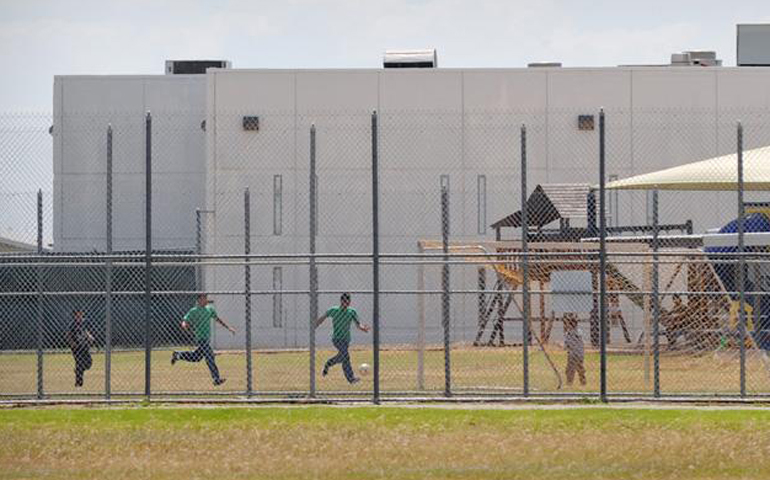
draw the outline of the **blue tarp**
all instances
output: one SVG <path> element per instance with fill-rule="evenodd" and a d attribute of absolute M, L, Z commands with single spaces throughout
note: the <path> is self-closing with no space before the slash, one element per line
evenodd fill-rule
<path fill-rule="evenodd" d="M 770 296 L 746 295 L 744 301 L 754 309 L 754 330 L 752 334 L 755 341 L 759 347 L 765 350 L 770 350 Z M 715 256 L 710 258 L 713 264 L 715 271 L 728 291 L 737 291 L 736 283 L 737 265 L 723 262 L 724 258 Z M 753 213 L 746 216 L 744 220 L 744 232 L 748 233 L 759 232 L 770 232 L 770 219 L 762 213 Z M 732 253 L 738 251 L 738 246 L 732 247 L 705 247 L 705 253 Z M 756 291 L 754 283 L 749 273 L 748 266 L 744 272 L 744 291 Z M 730 222 L 721 228 L 718 233 L 737 233 L 738 227 L 738 219 Z M 747 252 L 770 251 L 770 246 L 755 246 L 743 248 Z M 731 295 L 732 300 L 738 300 L 738 295 Z"/>

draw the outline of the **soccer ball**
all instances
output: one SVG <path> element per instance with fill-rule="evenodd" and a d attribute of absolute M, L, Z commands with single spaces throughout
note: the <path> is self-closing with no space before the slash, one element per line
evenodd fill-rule
<path fill-rule="evenodd" d="M 365 376 L 369 374 L 370 369 L 370 365 L 366 363 L 362 363 L 359 367 L 359 371 L 362 376 Z"/>

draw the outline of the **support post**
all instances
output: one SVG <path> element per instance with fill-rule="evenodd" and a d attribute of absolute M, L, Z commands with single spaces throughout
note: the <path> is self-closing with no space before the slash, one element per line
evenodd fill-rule
<path fill-rule="evenodd" d="M 444 395 L 447 397 L 451 396 L 451 362 L 450 327 L 450 274 L 448 261 L 449 261 L 449 195 L 448 186 L 442 184 L 441 191 L 442 242 L 443 259 L 442 272 L 442 320 L 444 352 L 444 366 L 445 380 Z"/>
<path fill-rule="evenodd" d="M 316 149 L 316 130 L 315 125 L 311 125 L 310 132 L 310 157 L 309 180 L 309 251 L 310 255 L 309 262 L 309 352 L 309 398 L 315 398 L 316 392 L 316 321 L 318 317 L 318 292 L 316 258 L 317 206 L 316 205 L 317 200 Z"/>
<path fill-rule="evenodd" d="M 653 343 L 653 393 L 654 397 L 659 398 L 661 394 L 660 385 L 660 345 L 659 341 L 660 309 L 659 274 L 659 205 L 658 190 L 653 190 L 653 237 L 652 241 L 653 257 L 652 286 L 653 303 L 652 301 L 653 313 L 652 337 Z"/>
<path fill-rule="evenodd" d="M 113 178 L 113 130 L 111 125 L 108 125 L 107 132 L 107 158 L 106 181 L 106 252 L 107 256 L 105 274 L 105 396 L 108 401 L 111 397 L 111 366 L 112 344 L 112 292 L 113 268 L 111 256 L 113 252 Z"/>
<path fill-rule="evenodd" d="M 599 207 L 598 211 L 599 223 L 599 238 L 600 242 L 599 255 L 599 312 L 600 334 L 600 398 L 602 402 L 607 402 L 607 359 L 606 354 L 607 332 L 606 274 L 606 239 L 605 178 L 606 165 L 605 138 L 605 111 L 600 108 L 599 119 Z"/>
<path fill-rule="evenodd" d="M 151 113 L 147 112 L 145 120 L 145 138 L 146 142 L 145 159 L 145 246 L 144 313 L 145 380 L 144 396 L 149 400 L 151 393 L 151 351 L 152 347 L 151 328 L 151 291 L 152 241 L 152 120 Z"/>
<path fill-rule="evenodd" d="M 529 231 L 529 223 L 527 199 L 527 149 L 526 126 L 522 124 L 520 132 L 521 176 L 521 213 L 522 235 L 521 246 L 522 258 L 521 262 L 522 274 L 522 351 L 523 360 L 522 362 L 523 374 L 523 394 L 525 397 L 529 395 L 529 358 L 530 318 L 529 269 L 528 239 Z"/>
<path fill-rule="evenodd" d="M 373 391 L 373 401 L 376 405 L 380 403 L 380 317 L 379 252 L 379 193 L 378 154 L 378 116 L 376 111 L 373 111 L 371 119 L 372 165 L 372 262 L 373 288 L 373 360 L 374 380 Z"/>
<path fill-rule="evenodd" d="M 744 183 L 743 142 L 743 127 L 741 122 L 737 123 L 737 159 L 738 201 L 738 214 L 737 231 L 738 241 L 737 284 L 739 299 L 739 322 L 740 344 L 740 397 L 746 397 L 746 326 L 745 303 L 745 273 L 746 265 L 744 255 L 744 232 L 745 228 Z"/>
<path fill-rule="evenodd" d="M 244 192 L 244 264 L 244 301 L 246 364 L 246 396 L 250 398 L 253 394 L 252 333 L 252 316 L 251 293 L 251 271 L 249 263 L 250 247 L 250 194 L 248 186 Z"/>
<path fill-rule="evenodd" d="M 42 399 L 44 395 L 43 351 L 44 335 L 44 306 L 43 285 L 44 279 L 42 267 L 36 267 L 37 293 L 37 310 L 36 314 L 37 334 L 37 398 Z M 42 190 L 38 190 L 37 195 L 37 255 L 43 255 L 43 197 Z"/>
<path fill-rule="evenodd" d="M 417 349 L 417 386 L 418 390 L 424 390 L 425 386 L 424 379 L 424 366 L 425 344 L 425 307 L 424 294 L 420 293 L 417 298 L 418 316 Z M 417 267 L 418 271 L 417 288 L 419 292 L 423 292 L 425 288 L 425 268 L 422 262 Z M 418 241 L 418 251 L 421 255 L 425 252 L 421 242 Z"/>

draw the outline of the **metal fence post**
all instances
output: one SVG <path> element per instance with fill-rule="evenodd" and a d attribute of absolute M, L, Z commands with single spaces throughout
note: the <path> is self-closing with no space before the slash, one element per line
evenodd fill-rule
<path fill-rule="evenodd" d="M 744 255 L 744 232 L 745 228 L 744 185 L 743 142 L 743 127 L 741 122 L 737 123 L 737 169 L 738 191 L 738 220 L 737 224 L 738 248 L 738 252 L 739 258 L 737 263 L 738 267 L 737 276 L 737 286 L 739 298 L 739 322 L 740 344 L 740 397 L 746 397 L 746 327 L 745 304 L 745 271 L 746 267 Z"/>
<path fill-rule="evenodd" d="M 309 394 L 312 399 L 316 394 L 316 327 L 315 323 L 318 317 L 318 294 L 316 258 L 316 240 L 317 210 L 316 203 L 317 197 L 316 186 L 316 130 L 315 125 L 311 125 L 310 134 L 309 203 L 309 303 L 309 350 L 310 354 L 309 363 Z"/>
<path fill-rule="evenodd" d="M 37 285 L 37 311 L 36 315 L 37 331 L 37 398 L 42 399 L 44 395 L 43 355 L 44 331 L 44 307 L 43 284 L 44 279 L 42 267 L 36 267 Z M 43 255 L 43 196 L 41 188 L 37 193 L 37 256 Z"/>
<path fill-rule="evenodd" d="M 521 170 L 521 217 L 522 233 L 521 248 L 522 258 L 521 262 L 522 274 L 522 348 L 523 361 L 522 363 L 523 373 L 523 396 L 529 396 L 529 357 L 530 317 L 529 278 L 528 237 L 529 230 L 527 200 L 527 137 L 526 126 L 522 124 L 520 132 Z"/>
<path fill-rule="evenodd" d="M 600 108 L 599 117 L 599 207 L 598 211 L 599 221 L 599 237 L 600 242 L 599 255 L 599 310 L 600 332 L 600 398 L 602 402 L 607 402 L 607 363 L 606 352 L 607 332 L 606 277 L 606 239 L 605 178 L 606 161 L 605 142 L 605 111 Z"/>
<path fill-rule="evenodd" d="M 379 281 L 379 186 L 378 163 L 378 116 L 375 110 L 371 117 L 372 168 L 372 264 L 373 286 L 373 307 L 372 311 L 373 321 L 373 372 L 374 376 L 373 395 L 373 403 L 380 404 L 380 320 L 379 316 L 380 306 L 379 292 L 380 288 Z"/>
<path fill-rule="evenodd" d="M 249 263 L 250 247 L 250 192 L 248 186 L 244 192 L 244 251 L 245 255 L 244 260 L 245 264 L 244 269 L 244 283 L 245 321 L 246 375 L 246 396 L 250 398 L 253 394 L 252 336 L 252 316 L 251 293 L 251 271 Z"/>
<path fill-rule="evenodd" d="M 441 303 L 443 333 L 445 382 L 444 395 L 447 397 L 451 396 L 451 356 L 450 333 L 450 274 L 448 261 L 449 261 L 449 193 L 447 185 L 442 185 L 441 190 L 442 244 L 443 257 L 442 274 L 442 305 Z"/>
<path fill-rule="evenodd" d="M 111 395 L 111 365 L 112 343 L 112 283 L 113 269 L 111 256 L 113 252 L 113 224 L 112 220 L 113 208 L 113 132 L 111 124 L 107 127 L 107 160 L 106 183 L 106 251 L 105 288 L 105 395 L 106 399 L 110 399 Z"/>
<path fill-rule="evenodd" d="M 145 383 L 144 394 L 149 401 L 151 393 L 151 317 L 152 313 L 151 292 L 152 242 L 152 119 L 151 114 L 148 110 L 145 120 L 145 135 L 146 141 L 145 162 L 145 242 L 144 317 L 145 367 Z"/>
<path fill-rule="evenodd" d="M 653 315 L 652 337 L 653 345 L 653 393 L 656 398 L 660 396 L 660 357 L 659 332 L 660 310 L 659 283 L 659 207 L 658 190 L 653 190 L 653 237 L 652 241 L 653 257 L 652 284 L 653 299 L 652 303 Z"/>
<path fill-rule="evenodd" d="M 418 390 L 425 390 L 425 349 L 426 345 L 425 330 L 425 323 L 426 311 L 423 291 L 425 290 L 425 269 L 424 264 L 420 263 L 417 267 L 417 288 L 420 293 L 417 298 L 418 320 L 417 343 L 417 386 Z M 425 253 L 422 242 L 417 241 L 418 251 L 421 255 Z"/>

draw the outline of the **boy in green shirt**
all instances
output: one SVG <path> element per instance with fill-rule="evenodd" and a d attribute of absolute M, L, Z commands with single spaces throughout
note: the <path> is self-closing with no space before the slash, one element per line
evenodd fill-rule
<path fill-rule="evenodd" d="M 349 293 L 342 293 L 340 300 L 340 305 L 331 308 L 316 321 L 316 328 L 322 324 L 326 318 L 332 318 L 333 327 L 332 338 L 332 343 L 338 351 L 337 355 L 329 359 L 324 366 L 322 375 L 326 376 L 330 367 L 342 362 L 343 371 L 348 382 L 352 384 L 357 382 L 361 379 L 355 377 L 353 371 L 348 350 L 351 338 L 350 329 L 351 323 L 355 322 L 358 329 L 364 332 L 369 332 L 369 327 L 360 323 L 356 310 L 350 307 L 351 298 Z"/>
<path fill-rule="evenodd" d="M 197 295 L 197 306 L 188 311 L 181 323 L 181 328 L 185 330 L 192 327 L 197 345 L 197 350 L 180 352 L 175 351 L 172 353 L 171 364 L 173 365 L 179 360 L 190 362 L 198 362 L 202 359 L 205 358 L 215 386 L 223 384 L 226 379 L 220 377 L 218 369 L 215 362 L 214 353 L 210 345 L 211 323 L 212 319 L 227 329 L 234 335 L 235 330 L 219 317 L 213 306 L 209 302 L 205 293 Z"/>

